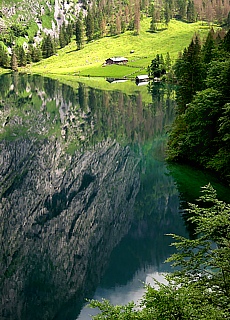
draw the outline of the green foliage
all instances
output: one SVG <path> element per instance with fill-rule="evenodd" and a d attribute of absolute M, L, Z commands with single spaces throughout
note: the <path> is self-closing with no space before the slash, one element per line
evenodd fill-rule
<path fill-rule="evenodd" d="M 88 11 L 88 13 L 85 19 L 85 23 L 86 31 L 87 40 L 89 41 L 93 40 L 94 34 L 94 22 L 93 17 L 91 11 Z"/>
<path fill-rule="evenodd" d="M 83 44 L 83 27 L 82 22 L 80 18 L 78 18 L 76 22 L 75 33 L 76 39 L 77 49 L 80 50 L 82 48 Z"/>
<path fill-rule="evenodd" d="M 14 71 L 18 71 L 18 63 L 17 56 L 14 50 L 11 55 L 11 61 L 10 65 L 12 70 Z"/>
<path fill-rule="evenodd" d="M 0 46 L 0 67 L 8 67 L 9 65 L 9 60 L 7 52 L 5 46 L 4 47 L 1 43 Z"/>
<path fill-rule="evenodd" d="M 89 305 L 93 308 L 97 307 L 102 312 L 92 318 L 98 320 L 113 319 L 176 320 L 180 319 L 187 320 L 195 319 L 212 320 L 218 320 L 228 319 L 230 315 L 229 307 L 230 299 L 230 214 L 230 205 L 218 200 L 215 191 L 210 184 L 203 188 L 203 193 L 198 202 L 200 204 L 189 204 L 188 212 L 190 216 L 189 220 L 196 226 L 195 231 L 196 239 L 191 240 L 177 235 L 170 235 L 177 241 L 173 244 L 178 251 L 168 259 L 176 268 L 174 272 L 166 277 L 168 284 L 162 284 L 156 281 L 154 287 L 147 285 L 145 293 L 138 306 L 132 302 L 125 306 L 114 306 L 107 300 L 98 301 L 92 300 Z"/>
<path fill-rule="evenodd" d="M 187 9 L 187 18 L 188 22 L 194 22 L 196 21 L 196 17 L 195 10 L 194 2 L 193 0 L 189 0 L 188 2 Z"/>
<path fill-rule="evenodd" d="M 177 92 L 178 114 L 170 134 L 168 145 L 169 146 L 168 155 L 170 160 L 183 161 L 191 161 L 209 169 L 217 171 L 221 177 L 230 181 L 229 171 L 230 167 L 230 145 L 228 137 L 229 124 L 230 80 L 230 58 L 228 50 L 229 31 L 219 45 L 215 42 L 216 35 L 211 29 L 201 50 L 195 47 L 195 43 L 191 43 L 190 48 L 184 50 L 183 54 L 177 61 L 175 65 L 175 73 L 178 79 L 179 85 Z M 181 126 L 183 122 L 183 131 Z"/>
<path fill-rule="evenodd" d="M 157 54 L 155 58 L 155 59 L 152 60 L 151 64 L 148 68 L 149 72 L 149 75 L 153 78 L 157 77 L 158 78 L 159 78 L 166 73 L 166 69 L 163 57 L 162 55 Z"/>
<path fill-rule="evenodd" d="M 42 22 L 42 26 L 43 28 L 52 29 L 52 20 L 50 16 L 51 15 L 43 15 L 41 18 Z"/>
<path fill-rule="evenodd" d="M 47 58 L 53 55 L 54 55 L 55 51 L 55 45 L 53 40 L 49 34 L 43 39 L 41 50 L 42 48 L 42 54 L 43 58 Z"/>
<path fill-rule="evenodd" d="M 191 102 L 194 95 L 197 91 L 203 89 L 203 78 L 204 74 L 201 59 L 201 48 L 199 38 L 196 36 L 191 42 L 187 49 L 184 49 L 183 55 L 177 60 L 174 68 L 175 70 L 175 74 L 178 80 L 179 84 L 177 96 L 177 100 L 178 108 L 179 113 L 183 113 L 186 109 L 189 102 Z"/>

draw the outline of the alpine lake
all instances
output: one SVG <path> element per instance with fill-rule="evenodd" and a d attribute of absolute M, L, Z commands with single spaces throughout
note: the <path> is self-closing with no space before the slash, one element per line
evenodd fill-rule
<path fill-rule="evenodd" d="M 0 246 L 0 320 L 87 320 L 97 310 L 88 309 L 86 299 L 110 299 L 113 304 L 122 304 L 140 299 L 144 292 L 145 283 L 154 283 L 153 278 L 163 281 L 163 274 L 171 271 L 170 265 L 164 262 L 175 249 L 169 245 L 173 239 L 165 234 L 174 233 L 185 236 L 192 235 L 192 228 L 186 221 L 185 210 L 188 202 L 194 202 L 199 197 L 201 188 L 210 182 L 217 191 L 219 198 L 229 202 L 229 188 L 207 173 L 184 165 L 168 164 L 165 160 L 168 132 L 175 117 L 175 86 L 153 82 L 139 86 L 134 82 L 119 83 L 110 79 L 101 79 L 103 90 L 91 79 L 76 78 L 75 88 L 48 78 L 14 73 L 0 76 Z"/>

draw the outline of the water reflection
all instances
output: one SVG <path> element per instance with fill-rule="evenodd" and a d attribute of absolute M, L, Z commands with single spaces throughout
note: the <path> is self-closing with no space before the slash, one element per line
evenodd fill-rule
<path fill-rule="evenodd" d="M 174 101 L 171 89 L 161 87 L 152 92 L 153 103 L 146 102 L 138 91 L 130 95 L 113 91 L 109 92 L 88 87 L 80 83 L 76 91 L 71 88 L 51 79 L 13 74 L 2 76 L 0 80 L 0 209 L 1 217 L 0 288 L 1 296 L 0 319 L 76 319 L 81 311 L 85 296 L 91 298 L 100 282 L 100 288 L 113 288 L 117 284 L 125 286 L 147 269 L 149 273 L 162 271 L 162 262 L 170 253 L 168 242 L 163 235 L 166 231 L 173 232 L 173 226 L 183 230 L 183 223 L 178 213 L 179 203 L 177 189 L 162 160 L 165 137 L 165 128 L 172 122 Z"/>

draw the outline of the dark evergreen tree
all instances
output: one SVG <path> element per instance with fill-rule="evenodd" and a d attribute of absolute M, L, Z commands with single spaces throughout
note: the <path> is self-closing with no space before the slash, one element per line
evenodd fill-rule
<path fill-rule="evenodd" d="M 85 19 L 86 33 L 87 40 L 89 41 L 93 40 L 94 34 L 94 22 L 92 14 L 90 10 L 89 9 L 87 15 Z"/>
<path fill-rule="evenodd" d="M 171 14 L 169 4 L 168 2 L 165 2 L 164 15 L 165 23 L 167 27 L 169 23 L 171 18 Z"/>
<path fill-rule="evenodd" d="M 225 51 L 230 52 L 230 28 L 224 38 L 223 43 L 223 47 Z"/>
<path fill-rule="evenodd" d="M 179 18 L 181 19 L 185 18 L 186 14 L 186 6 L 187 2 L 184 0 L 176 0 L 177 10 Z"/>
<path fill-rule="evenodd" d="M 38 45 L 33 48 L 32 59 L 33 62 L 39 62 L 42 58 L 42 51 L 40 46 Z"/>
<path fill-rule="evenodd" d="M 18 62 L 16 54 L 14 50 L 12 50 L 11 59 L 11 63 L 10 65 L 12 70 L 17 72 L 18 70 Z"/>
<path fill-rule="evenodd" d="M 154 4 L 151 5 L 150 16 L 151 16 L 150 29 L 151 32 L 155 32 L 156 30 L 156 22 L 155 13 L 155 9 Z"/>
<path fill-rule="evenodd" d="M 230 27 L 230 10 L 229 12 L 226 20 L 226 24 L 229 29 Z"/>
<path fill-rule="evenodd" d="M 136 34 L 140 34 L 140 0 L 135 0 L 134 15 L 134 30 Z"/>
<path fill-rule="evenodd" d="M 33 45 L 30 43 L 28 47 L 28 49 L 26 55 L 27 63 L 31 63 L 32 61 L 32 57 Z"/>
<path fill-rule="evenodd" d="M 2 45 L 0 45 L 0 66 L 3 67 L 8 67 L 9 65 L 9 60 L 7 52 L 4 46 Z"/>
<path fill-rule="evenodd" d="M 83 44 L 83 27 L 82 20 L 78 17 L 77 21 L 76 22 L 75 33 L 76 39 L 77 49 L 80 50 L 82 48 Z"/>
<path fill-rule="evenodd" d="M 150 66 L 148 67 L 149 75 L 154 78 L 159 78 L 163 75 L 166 74 L 166 71 L 163 56 L 158 54 L 157 54 L 155 58 L 152 61 Z"/>
<path fill-rule="evenodd" d="M 203 62 L 206 64 L 210 63 L 211 60 L 213 60 L 215 53 L 215 45 L 214 36 L 213 38 L 214 32 L 212 28 L 208 34 L 208 35 L 204 44 L 201 51 L 202 55 Z"/>
<path fill-rule="evenodd" d="M 18 61 L 18 65 L 21 66 L 26 66 L 27 61 L 26 54 L 23 47 L 21 46 L 17 48 L 19 49 L 17 51 Z"/>
<path fill-rule="evenodd" d="M 59 43 L 61 48 L 64 48 L 65 47 L 67 43 L 66 38 L 65 25 L 64 23 L 61 27 L 60 25 L 59 36 Z"/>
<path fill-rule="evenodd" d="M 51 37 L 49 33 L 47 36 L 45 36 L 43 40 L 41 50 L 42 48 L 42 54 L 43 58 L 47 58 L 53 55 L 54 55 L 55 51 L 55 47 L 54 42 Z"/>
<path fill-rule="evenodd" d="M 183 113 L 187 108 L 187 104 L 191 102 L 194 95 L 198 90 L 202 90 L 203 86 L 203 81 L 205 76 L 202 63 L 201 56 L 201 47 L 200 42 L 198 37 L 195 37 L 195 40 L 192 40 L 188 48 L 184 50 L 182 57 L 176 61 L 175 68 L 175 74 L 179 82 L 179 85 L 177 93 L 177 101 L 178 109 L 179 113 Z"/>
<path fill-rule="evenodd" d="M 188 2 L 187 9 L 187 18 L 188 22 L 194 22 L 196 21 L 195 10 L 194 2 L 193 0 L 189 0 Z"/>
<path fill-rule="evenodd" d="M 67 44 L 69 44 L 71 41 L 71 39 L 73 35 L 73 27 L 71 22 L 69 21 L 67 26 L 66 27 L 65 32 Z"/>

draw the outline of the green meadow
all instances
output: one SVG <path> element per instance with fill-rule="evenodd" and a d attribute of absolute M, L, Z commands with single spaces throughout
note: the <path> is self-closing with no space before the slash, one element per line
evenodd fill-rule
<path fill-rule="evenodd" d="M 86 43 L 81 50 L 77 50 L 74 39 L 69 45 L 62 49 L 58 50 L 57 55 L 50 57 L 28 67 L 24 71 L 43 75 L 61 77 L 62 75 L 78 77 L 96 77 L 133 78 L 137 75 L 145 73 L 147 68 L 151 61 L 157 54 L 161 54 L 165 57 L 168 51 L 173 62 L 178 57 L 178 53 L 188 46 L 194 34 L 198 34 L 202 42 L 211 28 L 208 24 L 200 22 L 194 23 L 187 23 L 175 20 L 171 20 L 167 28 L 163 25 L 158 25 L 158 31 L 154 33 L 149 33 L 150 18 L 144 18 L 141 22 L 141 31 L 139 36 L 130 31 L 118 36 L 108 37 Z M 123 56 L 129 59 L 127 65 L 121 65 L 103 66 L 106 59 L 115 56 Z"/>

